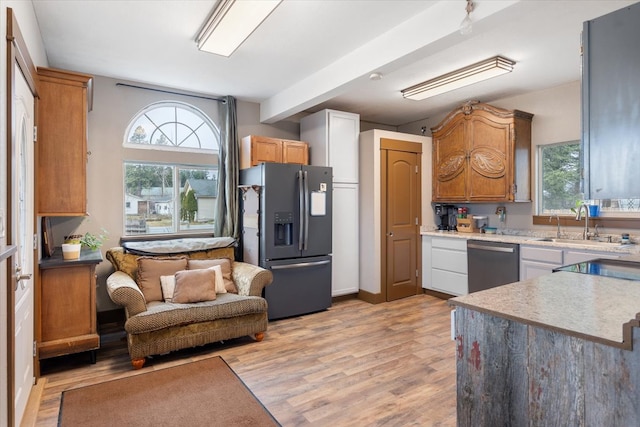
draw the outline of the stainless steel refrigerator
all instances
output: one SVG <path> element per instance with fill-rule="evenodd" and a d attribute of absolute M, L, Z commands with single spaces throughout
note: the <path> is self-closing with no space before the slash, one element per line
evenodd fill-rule
<path fill-rule="evenodd" d="M 268 303 L 268 315 L 271 320 L 321 311 L 331 306 L 332 201 L 332 168 L 326 167 L 273 163 L 263 163 L 257 166 L 239 171 L 242 194 L 243 257 L 245 261 L 271 270 L 274 277 L 273 283 L 265 288 L 264 295 Z"/>

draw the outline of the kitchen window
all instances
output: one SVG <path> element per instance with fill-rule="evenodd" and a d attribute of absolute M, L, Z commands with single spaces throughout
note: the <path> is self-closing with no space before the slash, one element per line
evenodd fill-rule
<path fill-rule="evenodd" d="M 123 148 L 135 149 L 124 163 L 123 172 L 124 202 L 124 235 L 155 235 L 189 233 L 213 233 L 218 190 L 218 150 L 220 139 L 219 127 L 205 114 L 189 104 L 176 102 L 159 102 L 147 106 L 132 119 L 125 133 Z"/>
<path fill-rule="evenodd" d="M 581 190 L 581 180 L 580 141 L 571 141 L 561 143 L 544 145 L 539 145 L 538 166 L 539 177 L 538 206 L 539 215 L 573 215 L 573 210 L 576 206 L 576 202 L 584 200 Z M 640 199 L 629 198 L 631 199 L 611 199 L 593 200 L 587 201 L 591 204 L 596 204 L 600 206 L 601 215 L 606 216 L 629 217 L 637 218 L 640 213 Z"/>

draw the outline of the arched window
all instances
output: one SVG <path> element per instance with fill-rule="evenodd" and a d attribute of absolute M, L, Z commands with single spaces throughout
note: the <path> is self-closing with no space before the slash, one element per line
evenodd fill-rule
<path fill-rule="evenodd" d="M 218 188 L 218 156 L 220 137 L 219 129 L 213 121 L 198 108 L 182 102 L 164 101 L 148 105 L 133 117 L 126 129 L 123 144 L 123 148 L 152 150 L 148 156 L 135 154 L 135 160 L 125 160 L 123 165 L 124 177 L 124 235 L 147 234 L 211 233 L 214 227 Z"/>
<path fill-rule="evenodd" d="M 130 123 L 125 133 L 124 146 L 130 148 L 145 148 L 194 151 L 218 151 L 220 138 L 219 128 L 200 110 L 186 103 L 165 101 L 152 104 L 140 111 Z"/>

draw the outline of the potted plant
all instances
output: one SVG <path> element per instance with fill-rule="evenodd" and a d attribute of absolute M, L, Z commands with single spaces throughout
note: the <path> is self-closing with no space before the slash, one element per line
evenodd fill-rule
<path fill-rule="evenodd" d="M 101 247 L 104 241 L 107 237 L 107 232 L 103 228 L 101 234 L 94 234 L 87 231 L 84 235 L 76 234 L 65 236 L 64 242 L 62 246 L 63 254 L 63 259 L 78 259 L 80 255 L 80 251 L 83 246 L 91 250 L 96 250 Z"/>
<path fill-rule="evenodd" d="M 66 236 L 62 245 L 62 252 L 64 260 L 74 260 L 80 258 L 81 247 L 82 245 L 80 241 L 83 236 L 78 234 Z"/>

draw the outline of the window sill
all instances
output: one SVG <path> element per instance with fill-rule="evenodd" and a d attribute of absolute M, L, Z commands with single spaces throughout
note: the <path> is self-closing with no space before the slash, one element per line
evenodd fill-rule
<path fill-rule="evenodd" d="M 589 219 L 589 226 L 593 227 L 597 224 L 601 228 L 639 229 L 640 229 L 640 218 L 616 217 L 594 217 Z M 555 215 L 533 215 L 533 225 L 557 225 L 557 221 Z M 573 215 L 568 215 L 564 216 L 560 215 L 560 225 L 565 227 L 570 226 L 580 227 L 584 226 L 584 220 L 577 221 Z M 552 218 L 550 222 L 550 217 Z"/>

